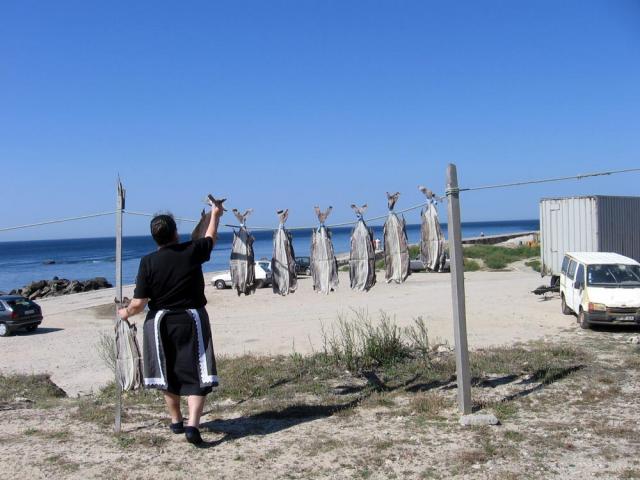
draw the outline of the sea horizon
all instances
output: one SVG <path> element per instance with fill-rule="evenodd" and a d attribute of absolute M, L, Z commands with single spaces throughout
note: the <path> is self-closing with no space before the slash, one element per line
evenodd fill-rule
<path fill-rule="evenodd" d="M 0 241 L 0 247 L 4 244 L 20 243 L 62 241 L 89 240 L 115 239 L 115 236 L 99 236 L 52 238 L 33 239 L 23 240 L 14 240 Z M 489 225 L 510 224 L 525 222 L 539 222 L 539 218 L 532 218 L 530 219 L 490 220 L 486 221 L 473 221 L 461 222 L 461 226 Z M 267 229 L 261 228 L 253 229 L 249 226 L 248 228 L 250 232 L 273 232 L 277 230 L 277 226 L 271 229 Z M 137 235 L 123 235 L 123 238 L 137 238 L 149 236 L 151 234 L 141 234 Z M 384 223 L 378 223 L 378 220 L 373 222 L 367 222 L 368 227 L 382 227 Z M 234 227 L 223 226 L 224 230 L 221 234 L 228 233 L 232 234 Z M 178 224 L 179 235 L 183 236 L 192 234 L 188 231 L 181 231 Z M 346 226 L 335 227 L 327 226 L 332 230 L 339 228 L 352 228 L 351 224 Z M 312 228 L 299 228 L 286 226 L 288 229 L 307 230 L 312 230 Z M 448 226 L 448 222 L 439 222 L 444 231 Z M 418 223 L 407 223 L 407 227 L 421 225 Z M 352 222 L 354 226 L 356 222 Z"/>
<path fill-rule="evenodd" d="M 46 239 L 0 242 L 0 291 L 10 291 L 38 280 L 51 280 L 54 276 L 73 280 L 84 280 L 95 277 L 104 277 L 113 284 L 115 280 L 115 236 L 60 239 Z M 539 230 L 539 219 L 522 219 L 479 222 L 462 222 L 463 238 Z M 123 284 L 134 284 L 140 257 L 154 251 L 156 247 L 150 235 L 123 235 Z M 211 260 L 203 265 L 203 271 L 210 272 L 228 269 L 233 230 L 226 227 L 219 235 L 218 242 L 212 254 Z M 273 230 L 259 230 L 251 232 L 255 239 L 254 250 L 256 259 L 271 258 Z M 349 242 L 352 226 L 344 226 L 331 228 L 336 255 L 349 252 Z M 294 250 L 297 256 L 308 256 L 312 229 L 292 230 Z M 420 224 L 407 224 L 407 234 L 410 243 L 418 243 L 420 239 Z M 382 238 L 382 224 L 371 224 L 375 238 Z M 180 233 L 181 241 L 188 241 L 190 233 Z M 448 232 L 447 223 L 440 223 L 446 238 Z"/>

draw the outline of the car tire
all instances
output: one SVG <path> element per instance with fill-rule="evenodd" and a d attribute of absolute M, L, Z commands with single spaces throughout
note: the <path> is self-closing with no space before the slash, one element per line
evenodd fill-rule
<path fill-rule="evenodd" d="M 26 327 L 26 331 L 29 332 L 33 332 L 37 330 L 38 326 L 39 325 L 31 325 L 33 326 Z"/>
<path fill-rule="evenodd" d="M 9 336 L 11 332 L 10 331 L 8 327 L 5 323 L 0 323 L 0 337 L 5 337 Z"/>
<path fill-rule="evenodd" d="M 562 313 L 565 315 L 570 315 L 573 313 L 571 309 L 567 306 L 566 302 L 565 297 L 563 294 L 561 297 L 561 305 Z"/>
<path fill-rule="evenodd" d="M 578 322 L 581 328 L 584 329 L 589 329 L 590 325 L 587 319 L 585 312 L 581 309 L 579 314 L 578 317 Z"/>
<path fill-rule="evenodd" d="M 214 282 L 214 285 L 216 289 L 221 290 L 226 288 L 226 283 L 222 280 L 218 280 Z"/>
<path fill-rule="evenodd" d="M 254 285 L 256 289 L 260 289 L 264 287 L 265 283 L 264 281 L 260 279 L 261 280 L 256 280 Z"/>
<path fill-rule="evenodd" d="M 312 269 L 308 268 L 306 270 L 305 268 L 304 274 L 307 276 L 311 276 L 311 270 Z"/>

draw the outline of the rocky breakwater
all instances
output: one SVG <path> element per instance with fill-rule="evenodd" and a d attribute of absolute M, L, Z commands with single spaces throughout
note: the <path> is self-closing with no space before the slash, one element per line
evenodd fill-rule
<path fill-rule="evenodd" d="M 11 291 L 10 294 L 23 296 L 32 300 L 36 299 L 90 291 L 114 287 L 103 277 L 98 277 L 82 281 L 76 280 L 61 279 L 55 277 L 51 280 L 41 280 Z"/>

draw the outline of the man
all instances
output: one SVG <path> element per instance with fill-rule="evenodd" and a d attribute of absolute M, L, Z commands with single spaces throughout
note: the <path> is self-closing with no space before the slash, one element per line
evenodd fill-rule
<path fill-rule="evenodd" d="M 157 250 L 141 259 L 133 299 L 128 307 L 119 310 L 120 317 L 126 319 L 143 311 L 147 303 L 150 307 L 143 326 L 144 383 L 146 388 L 155 388 L 163 391 L 165 400 L 171 419 L 170 431 L 177 434 L 185 433 L 187 441 L 197 445 L 203 442 L 198 429 L 206 397 L 218 383 L 210 325 L 205 306 L 204 283 L 202 264 L 210 259 L 210 255 L 217 238 L 219 222 L 224 210 L 220 204 L 212 204 L 211 216 L 204 238 L 180 244 L 175 221 L 171 215 L 158 215 L 150 221 L 151 234 L 158 246 Z M 180 396 L 187 396 L 189 415 L 186 427 L 180 408 Z"/>

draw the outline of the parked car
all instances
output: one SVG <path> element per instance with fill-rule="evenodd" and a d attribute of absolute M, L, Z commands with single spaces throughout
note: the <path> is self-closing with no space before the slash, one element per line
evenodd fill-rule
<path fill-rule="evenodd" d="M 596 252 L 565 253 L 560 271 L 560 288 L 562 312 L 568 315 L 576 313 L 581 328 L 588 328 L 593 324 L 640 324 L 640 263 L 632 259 L 616 253 Z"/>
<path fill-rule="evenodd" d="M 270 263 L 268 260 L 260 260 L 255 263 L 255 280 L 256 288 L 268 287 L 272 282 L 272 273 Z M 215 286 L 218 289 L 231 288 L 232 284 L 230 271 L 228 269 L 227 271 L 219 272 L 213 275 L 211 279 L 211 284 Z"/>
<path fill-rule="evenodd" d="M 2 295 L 0 298 L 0 337 L 8 336 L 12 333 L 18 330 L 24 329 L 28 331 L 35 331 L 41 323 L 43 319 L 41 308 L 33 301 L 21 296 L 13 295 Z"/>
<path fill-rule="evenodd" d="M 426 266 L 424 262 L 419 258 L 410 259 L 410 268 L 411 272 L 418 272 L 427 271 Z M 439 271 L 446 272 L 450 271 L 450 260 L 447 255 L 443 268 Z"/>
<path fill-rule="evenodd" d="M 310 257 L 298 257 L 295 259 L 296 267 L 296 274 L 309 276 L 311 274 L 310 261 Z"/>

